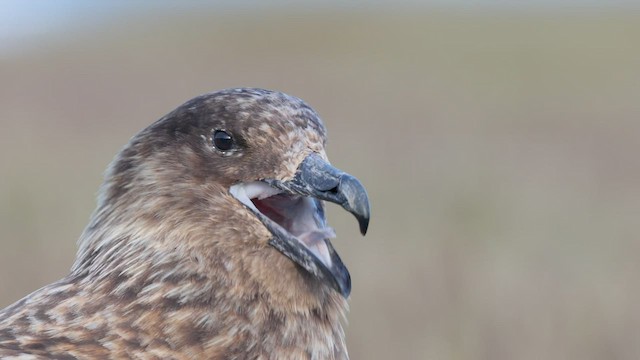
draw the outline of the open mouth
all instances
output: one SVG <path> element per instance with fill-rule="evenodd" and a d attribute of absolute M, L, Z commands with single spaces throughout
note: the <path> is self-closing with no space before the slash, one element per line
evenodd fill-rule
<path fill-rule="evenodd" d="M 254 212 L 267 227 L 281 235 L 292 237 L 302 245 L 328 268 L 332 266 L 331 254 L 327 243 L 328 239 L 336 237 L 334 230 L 326 225 L 322 203 L 318 200 L 310 197 L 296 194 L 287 193 L 282 190 L 275 188 L 262 181 L 253 181 L 255 182 L 242 183 L 231 186 L 230 193 Z"/>
<path fill-rule="evenodd" d="M 261 181 L 251 181 L 232 185 L 229 190 L 233 196 L 251 210 L 272 234 L 269 244 L 311 274 L 326 282 L 346 298 L 351 291 L 351 281 L 350 274 L 332 245 L 329 239 L 336 237 L 333 229 L 327 226 L 324 211 L 324 200 L 339 205 L 356 217 L 362 234 L 366 234 L 370 216 L 368 196 L 363 186 L 356 178 L 333 167 L 318 154 L 310 154 L 300 164 L 293 178 L 288 180 L 265 179 Z"/>

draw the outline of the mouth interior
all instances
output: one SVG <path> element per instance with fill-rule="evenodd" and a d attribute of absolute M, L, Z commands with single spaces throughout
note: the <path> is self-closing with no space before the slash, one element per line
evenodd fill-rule
<path fill-rule="evenodd" d="M 270 221 L 272 226 L 282 232 L 290 235 L 306 248 L 329 269 L 332 263 L 330 252 L 326 240 L 336 236 L 332 228 L 328 227 L 315 199 L 308 197 L 284 192 L 260 181 L 233 185 L 230 189 L 231 194 L 261 217 L 261 221 Z"/>

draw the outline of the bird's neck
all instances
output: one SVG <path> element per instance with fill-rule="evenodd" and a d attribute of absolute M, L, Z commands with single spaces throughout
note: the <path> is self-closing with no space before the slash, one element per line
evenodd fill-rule
<path fill-rule="evenodd" d="M 347 307 L 346 301 L 342 296 L 296 265 L 276 250 L 267 244 L 268 234 L 260 232 L 259 222 L 253 232 L 252 246 L 228 245 L 225 238 L 190 231 L 188 226 L 164 223 L 154 227 L 144 222 L 155 221 L 149 217 L 87 228 L 82 240 L 86 246 L 81 249 L 72 274 L 78 279 L 83 292 L 105 306 L 101 311 L 107 311 L 107 306 L 120 312 L 119 316 L 105 315 L 123 321 L 122 327 L 136 324 L 135 332 L 158 338 L 169 339 L 175 348 L 193 348 L 194 353 L 207 354 L 208 358 L 246 357 L 246 349 L 254 349 L 258 358 L 260 354 L 276 354 L 286 348 L 287 352 L 275 358 L 297 358 L 347 359 L 342 325 Z M 110 215 L 104 218 L 114 219 L 118 218 Z"/>
<path fill-rule="evenodd" d="M 162 266 L 143 267 L 139 269 L 110 274 L 98 279 L 87 276 L 78 282 L 78 287 L 86 295 L 84 308 L 73 311 L 103 319 L 105 325 L 149 340 L 153 349 L 153 339 L 162 339 L 171 346 L 158 348 L 163 358 L 171 358 L 173 349 L 185 350 L 204 358 L 240 358 L 317 359 L 348 359 L 342 326 L 347 302 L 336 292 L 326 294 L 321 303 L 317 302 L 313 294 L 298 294 L 291 300 L 274 299 L 274 293 L 264 288 L 246 273 L 244 279 L 225 276 L 213 279 L 183 263 L 167 263 Z"/>

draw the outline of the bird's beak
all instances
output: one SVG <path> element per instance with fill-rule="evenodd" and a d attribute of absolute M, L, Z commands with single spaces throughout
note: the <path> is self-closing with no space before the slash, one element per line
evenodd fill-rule
<path fill-rule="evenodd" d="M 270 243 L 295 262 L 313 274 L 327 281 L 346 298 L 350 294 L 351 286 L 350 275 L 328 238 L 335 236 L 332 229 L 327 227 L 322 200 L 338 204 L 356 217 L 362 235 L 366 235 L 370 217 L 370 208 L 367 193 L 363 185 L 354 177 L 334 167 L 317 154 L 313 153 L 302 161 L 293 179 L 287 181 L 265 180 L 268 184 L 289 194 L 300 195 L 311 200 L 312 214 L 315 223 L 322 238 L 313 240 L 321 242 L 315 245 L 318 249 L 309 251 L 310 245 L 307 241 L 300 241 L 301 236 L 297 236 L 298 239 L 292 239 L 286 236 L 275 236 Z M 323 258 L 322 250 L 326 247 L 326 254 Z M 305 212 L 301 207 L 298 211 Z"/>
<path fill-rule="evenodd" d="M 299 166 L 293 179 L 285 181 L 270 179 L 232 185 L 230 192 L 256 214 L 273 235 L 270 244 L 305 270 L 328 283 L 345 297 L 350 294 L 351 284 L 349 273 L 328 238 L 335 238 L 335 233 L 326 223 L 323 200 L 338 204 L 351 213 L 357 218 L 362 235 L 367 231 L 370 215 L 368 196 L 364 187 L 356 178 L 333 167 L 319 155 L 314 153 L 306 157 Z"/>
<path fill-rule="evenodd" d="M 370 208 L 367 194 L 363 185 L 354 177 L 332 166 L 318 155 L 314 153 L 305 158 L 299 167 L 294 178 L 290 181 L 280 182 L 273 180 L 267 180 L 266 182 L 275 187 L 289 192 L 335 203 L 342 206 L 346 210 L 354 215 L 358 221 L 361 234 L 365 235 L 367 231 L 370 217 Z"/>

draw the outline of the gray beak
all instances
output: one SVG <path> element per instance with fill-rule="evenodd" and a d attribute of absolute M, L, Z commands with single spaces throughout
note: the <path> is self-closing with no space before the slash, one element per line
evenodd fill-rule
<path fill-rule="evenodd" d="M 367 193 L 363 185 L 354 177 L 332 166 L 318 155 L 314 153 L 306 157 L 299 167 L 294 179 L 286 182 L 266 181 L 271 185 L 286 191 L 316 198 L 338 204 L 346 210 L 354 215 L 358 221 L 361 234 L 365 235 L 367 231 L 370 217 L 370 207 Z"/>
<path fill-rule="evenodd" d="M 312 216 L 318 229 L 327 229 L 322 200 L 338 204 L 355 216 L 359 224 L 360 231 L 363 235 L 367 232 L 370 215 L 369 200 L 364 186 L 354 177 L 335 168 L 317 154 L 310 154 L 300 165 L 293 179 L 286 181 L 281 181 L 268 179 L 262 180 L 268 184 L 289 194 L 300 195 L 310 198 Z M 351 288 L 350 274 L 327 237 L 322 240 L 326 246 L 329 260 L 322 260 L 289 233 L 284 232 L 278 227 L 261 216 L 266 225 L 275 234 L 270 244 L 310 273 L 327 282 L 345 297 L 349 296 Z M 296 212 L 305 213 L 304 207 L 300 207 Z"/>

